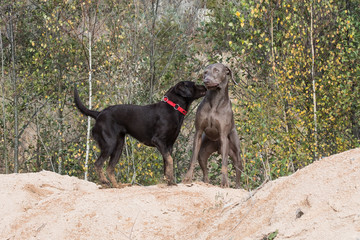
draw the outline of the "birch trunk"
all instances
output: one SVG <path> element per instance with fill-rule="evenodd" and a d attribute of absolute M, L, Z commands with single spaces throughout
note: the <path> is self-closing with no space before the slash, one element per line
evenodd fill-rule
<path fill-rule="evenodd" d="M 19 133 L 18 126 L 18 104 L 17 87 L 17 83 L 15 65 L 15 58 L 16 60 L 15 53 L 15 45 L 13 29 L 13 18 L 12 11 L 13 11 L 11 8 L 10 12 L 9 33 L 9 34 L 11 49 L 12 72 L 11 76 L 13 85 L 13 89 L 14 93 L 13 92 L 14 98 L 14 172 L 17 173 L 18 171 L 18 158 L 19 140 L 19 136 L 18 131 Z"/>
<path fill-rule="evenodd" d="M 92 54 L 92 48 L 91 50 L 92 43 L 90 27 L 89 28 L 88 34 L 89 40 L 89 76 L 88 80 L 89 84 L 89 104 L 88 108 L 91 109 L 92 107 L 92 57 L 91 52 Z M 88 180 L 88 163 L 90 147 L 90 136 L 91 118 L 92 117 L 88 116 L 87 134 L 86 149 L 85 169 L 85 180 Z M 90 19 L 89 21 L 89 26 L 90 24 Z"/>
<path fill-rule="evenodd" d="M 150 70 L 151 74 L 150 81 L 150 92 L 149 103 L 152 103 L 153 92 L 154 90 L 154 86 L 156 78 L 155 74 L 156 70 L 156 58 L 155 60 L 156 45 L 155 40 L 156 42 L 156 30 L 155 30 L 157 14 L 158 10 L 159 0 L 155 0 L 157 1 L 152 1 L 152 18 L 153 16 L 152 23 L 152 34 L 151 38 L 150 55 Z"/>
<path fill-rule="evenodd" d="M 8 165 L 7 146 L 7 138 L 6 133 L 7 135 L 6 126 L 6 121 L 5 102 L 5 83 L 4 64 L 4 54 L 3 50 L 2 33 L 0 28 L 0 39 L 1 59 L 1 69 L 2 89 L 2 102 L 3 122 L 3 156 L 5 168 L 5 173 L 8 174 L 9 170 Z"/>
<path fill-rule="evenodd" d="M 317 108 L 316 91 L 315 72 L 314 60 L 315 56 L 314 49 L 313 30 L 313 1 L 311 1 L 311 11 L 310 36 L 311 48 L 312 60 L 311 73 L 313 89 L 313 101 L 314 121 L 314 159 L 317 160 L 318 156 L 318 149 L 317 122 Z"/>
<path fill-rule="evenodd" d="M 58 173 L 61 174 L 62 172 L 63 151 L 63 124 L 63 104 L 60 96 L 59 95 L 58 106 L 59 106 L 58 113 L 58 145 Z M 59 90 L 61 91 L 62 89 L 60 86 Z M 62 79 L 58 80 L 61 81 L 61 80 Z M 61 94 L 61 92 L 58 93 Z"/>

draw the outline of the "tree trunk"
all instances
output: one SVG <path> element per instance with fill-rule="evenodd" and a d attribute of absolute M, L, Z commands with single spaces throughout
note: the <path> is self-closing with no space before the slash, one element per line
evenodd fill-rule
<path fill-rule="evenodd" d="M 138 23 L 137 21 L 139 9 L 138 11 L 138 3 L 134 0 L 134 6 L 135 10 L 134 15 L 134 28 L 133 47 L 133 56 L 137 56 L 135 57 L 135 61 L 133 61 L 133 65 L 130 79 L 130 85 L 128 93 L 128 104 L 132 104 L 133 98 L 134 91 L 133 82 L 135 83 L 137 74 L 138 62 L 139 56 L 137 53 L 137 43 L 138 27 Z"/>
<path fill-rule="evenodd" d="M 12 72 L 11 76 L 13 85 L 13 89 L 14 93 L 13 92 L 14 98 L 14 172 L 17 173 L 18 171 L 18 152 L 19 148 L 18 119 L 18 102 L 17 87 L 17 83 L 15 65 L 15 58 L 16 60 L 15 51 L 15 44 L 13 28 L 13 14 L 12 16 L 13 10 L 11 6 L 10 15 L 9 30 L 9 34 L 11 49 Z"/>
<path fill-rule="evenodd" d="M 89 42 L 89 76 L 88 80 L 89 84 L 89 104 L 88 108 L 91 109 L 92 107 L 92 63 L 92 54 L 91 56 L 92 50 L 91 48 L 92 44 L 90 26 L 90 16 L 89 18 L 89 28 L 88 32 Z M 88 163 L 90 147 L 90 132 L 91 122 L 91 118 L 92 117 L 88 116 L 87 134 L 86 149 L 85 169 L 85 180 L 88 180 Z"/>
<path fill-rule="evenodd" d="M 156 42 L 156 30 L 155 30 L 157 14 L 159 2 L 159 0 L 153 0 L 152 3 L 152 18 L 153 16 L 152 23 L 152 31 L 150 51 L 150 74 L 151 72 L 150 81 L 150 90 L 149 103 L 152 103 L 152 100 L 154 88 L 156 77 L 155 73 L 156 69 L 155 57 L 156 45 L 155 40 Z"/>
<path fill-rule="evenodd" d="M 60 174 L 62 173 L 62 169 L 63 151 L 63 117 L 63 102 L 61 98 L 61 94 L 63 89 L 62 86 L 61 82 L 60 84 L 61 79 L 60 77 L 59 82 L 59 98 L 58 103 L 59 107 L 58 112 L 58 173 Z"/>
<path fill-rule="evenodd" d="M 1 59 L 1 69 L 2 89 L 2 102 L 3 122 L 3 156 L 5 168 L 5 173 L 8 174 L 9 170 L 8 164 L 7 145 L 7 138 L 6 133 L 7 135 L 6 124 L 6 120 L 5 101 L 5 83 L 4 64 L 4 54 L 3 50 L 2 33 L 0 28 L 0 39 Z"/>
<path fill-rule="evenodd" d="M 64 83 L 63 85 L 62 76 L 63 78 L 62 71 L 62 67 L 60 63 L 60 54 L 58 54 L 56 61 L 57 68 L 59 73 L 58 78 L 58 174 L 62 174 L 63 154 L 63 139 L 64 119 L 63 113 L 64 103 L 65 99 L 63 99 Z"/>
<path fill-rule="evenodd" d="M 36 127 L 37 141 L 36 148 L 36 170 L 40 170 L 42 166 L 41 159 L 41 154 L 42 156 L 41 149 L 40 131 L 41 128 L 39 119 L 37 114 L 35 119 Z M 37 104 L 35 104 L 35 109 L 37 112 Z"/>
<path fill-rule="evenodd" d="M 313 101 L 314 121 L 314 160 L 317 160 L 318 156 L 318 149 L 317 122 L 317 108 L 316 91 L 315 72 L 314 60 L 315 56 L 314 49 L 313 30 L 313 5 L 313 1 L 311 1 L 311 13 L 310 34 L 311 50 L 312 60 L 311 73 L 313 89 Z"/>
<path fill-rule="evenodd" d="M 358 106 L 356 102 L 357 101 L 353 101 L 351 105 L 350 115 L 350 119 L 352 128 L 351 127 L 353 137 L 357 140 L 360 140 L 360 123 L 357 116 L 357 110 Z M 351 17 L 351 14 L 350 14 L 352 6 L 349 0 L 346 0 L 346 8 L 348 17 Z M 351 86 L 351 92 L 356 92 L 356 87 L 359 83 L 356 81 L 352 81 Z M 349 30 L 347 30 L 347 43 L 348 47 L 350 43 L 349 33 Z"/>

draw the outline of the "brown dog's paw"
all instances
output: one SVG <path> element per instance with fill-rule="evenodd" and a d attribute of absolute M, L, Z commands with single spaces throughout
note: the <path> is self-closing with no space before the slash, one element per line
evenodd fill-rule
<path fill-rule="evenodd" d="M 175 183 L 174 179 L 169 179 L 165 178 L 165 182 L 166 181 L 168 186 L 177 186 L 176 181 Z"/>
<path fill-rule="evenodd" d="M 167 185 L 170 186 L 176 186 L 178 185 L 174 182 L 168 182 Z"/>
<path fill-rule="evenodd" d="M 129 183 L 121 183 L 123 184 L 118 184 L 118 188 L 121 188 L 130 187 L 133 185 Z"/>
<path fill-rule="evenodd" d="M 171 177 L 167 176 L 164 176 L 164 179 L 163 179 L 167 184 L 169 186 L 177 186 L 176 181 L 175 183 L 174 177 L 170 176 Z"/>
<path fill-rule="evenodd" d="M 132 186 L 132 184 L 128 183 L 112 183 L 112 187 L 114 188 L 118 188 L 119 189 Z"/>
<path fill-rule="evenodd" d="M 101 185 L 106 185 L 110 186 L 110 181 L 109 181 L 105 178 L 100 178 L 99 180 Z"/>
<path fill-rule="evenodd" d="M 97 186 L 99 186 L 99 189 L 106 189 L 111 188 L 110 184 L 102 183 L 101 183 Z"/>

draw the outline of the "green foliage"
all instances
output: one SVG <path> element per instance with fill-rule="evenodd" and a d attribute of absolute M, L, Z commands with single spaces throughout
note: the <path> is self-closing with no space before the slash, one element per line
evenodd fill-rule
<path fill-rule="evenodd" d="M 215 47 L 209 54 L 210 60 L 222 52 L 230 52 L 232 57 L 230 63 L 238 73 L 241 86 L 234 90 L 234 106 L 239 133 L 244 139 L 242 144 L 245 166 L 244 181 L 251 186 L 249 179 L 257 186 L 266 178 L 271 179 L 288 174 L 314 161 L 317 153 L 319 158 L 359 146 L 359 90 L 359 55 L 359 23 L 360 9 L 356 1 L 283 1 L 279 2 L 267 1 L 241 1 L 217 8 L 213 7 L 211 14 L 212 20 L 206 24 L 204 34 Z M 315 146 L 314 131 L 313 93 L 311 73 L 310 4 L 314 6 L 314 17 L 315 78 L 316 86 L 318 129 L 319 146 Z"/>
<path fill-rule="evenodd" d="M 277 230 L 274 232 L 270 233 L 266 236 L 263 237 L 263 240 L 272 240 L 276 239 L 277 233 L 278 235 L 278 230 Z"/>
<path fill-rule="evenodd" d="M 189 79 L 195 66 L 187 60 L 193 57 L 187 47 L 191 37 L 187 34 L 194 29 L 186 23 L 194 20 L 194 14 L 186 13 L 182 15 L 177 12 L 177 5 L 171 4 L 161 6 L 161 10 L 154 16 L 150 2 L 88 1 L 38 0 L 34 1 L 18 1 L 13 7 L 16 14 L 14 18 L 17 62 L 16 69 L 20 81 L 17 92 L 7 89 L 5 99 L 18 93 L 20 109 L 20 127 L 24 125 L 24 131 L 19 141 L 28 143 L 20 145 L 20 171 L 37 171 L 45 169 L 75 176 L 82 177 L 86 169 L 84 161 L 86 148 L 86 119 L 73 106 L 73 85 L 78 85 L 81 99 L 87 104 L 88 93 L 87 80 L 89 68 L 88 43 L 88 31 L 92 32 L 93 108 L 101 110 L 109 105 L 125 103 L 142 104 L 159 101 L 166 90 L 176 82 Z M 129 137 L 116 171 L 118 179 L 123 182 L 135 182 L 146 185 L 162 182 L 163 174 L 163 165 L 162 158 L 156 149 L 143 146 Z M 12 101 L 6 101 L 7 126 L 2 125 L 1 134 L 7 130 L 9 138 L 8 153 L 12 153 L 14 135 L 12 131 L 14 123 Z M 90 180 L 98 180 L 92 166 L 99 154 L 95 142 L 91 141 L 89 165 Z M 10 59 L 10 50 L 7 35 L 2 32 L 4 41 L 5 59 Z M 7 0 L 0 9 L 1 13 L 5 13 L 13 3 Z M 0 21 L 1 28 L 8 25 L 8 15 L 3 14 Z M 5 64 L 5 75 L 11 71 L 11 65 L 8 60 Z M 0 160 L 0 171 L 5 173 L 3 162 Z M 6 78 L 4 82 L 6 86 L 11 86 L 10 79 Z M 87 25 L 90 16 L 91 28 Z M 10 171 L 13 166 L 10 160 Z M 180 182 L 180 174 L 176 177 Z M 152 45 L 156 46 L 151 50 Z"/>
<path fill-rule="evenodd" d="M 59 0 L 11 1 L 5 0 L 0 9 L 0 29 L 8 29 L 10 16 L 8 9 L 12 6 L 14 14 L 12 19 L 15 27 L 17 89 L 14 90 L 10 77 L 11 69 L 11 49 L 7 33 L 2 32 L 5 59 L 4 64 L 4 77 L 1 82 L 5 86 L 4 99 L 6 127 L 1 119 L 1 136 L 8 135 L 8 144 L 6 148 L 9 158 L 13 158 L 14 138 L 14 111 L 13 96 L 18 96 L 20 140 L 20 171 L 37 171 L 44 169 L 81 177 L 86 169 L 84 164 L 87 120 L 73 106 L 73 85 L 78 85 L 81 99 L 87 104 L 89 63 L 88 46 L 88 31 L 92 32 L 93 108 L 101 110 L 109 105 L 127 103 L 142 105 L 159 101 L 166 90 L 175 83 L 182 80 L 200 81 L 199 76 L 204 66 L 210 62 L 220 61 L 229 65 L 235 74 L 238 86 L 230 86 L 236 125 L 241 141 L 242 157 L 244 168 L 242 179 L 245 188 L 255 188 L 266 180 L 288 175 L 320 158 L 359 146 L 360 132 L 360 64 L 359 60 L 360 28 L 360 7 L 357 0 L 295 1 L 291 0 L 273 1 L 266 0 L 236 1 L 199 1 L 190 9 L 184 10 L 171 2 L 161 4 L 155 12 L 155 1 L 137 1 L 125 2 L 112 0 L 102 1 L 77 0 L 73 1 Z M 133 139 L 128 138 L 119 164 L 116 169 L 116 177 L 123 182 L 134 182 L 146 185 L 162 182 L 163 174 L 162 158 L 156 149 L 143 146 Z M 173 152 L 176 181 L 180 181 L 188 166 L 192 148 L 193 124 L 198 101 L 193 104 L 186 118 Z M 315 53 L 315 82 L 318 128 L 316 133 L 318 141 L 315 145 L 313 94 L 311 70 L 312 65 L 310 19 L 311 3 L 314 10 L 314 25 L 313 42 Z M 220 156 L 214 155 L 209 159 L 210 179 L 213 183 L 219 183 L 221 165 Z M 89 180 L 98 181 L 92 165 L 100 153 L 92 140 L 89 168 Z M 203 19 L 198 19 L 198 10 L 208 13 Z M 0 160 L 0 171 L 5 173 L 4 160 Z M 229 168 L 230 179 L 234 179 L 235 171 Z M 9 161 L 12 170 L 13 162 Z"/>

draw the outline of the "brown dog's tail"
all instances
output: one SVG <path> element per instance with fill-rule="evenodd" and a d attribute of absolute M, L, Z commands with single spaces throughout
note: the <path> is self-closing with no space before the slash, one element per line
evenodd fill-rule
<path fill-rule="evenodd" d="M 87 116 L 89 116 L 95 119 L 96 119 L 100 112 L 92 110 L 89 109 L 84 106 L 79 97 L 79 95 L 76 87 L 75 85 L 74 92 L 74 101 L 76 106 L 80 111 L 83 114 Z"/>

